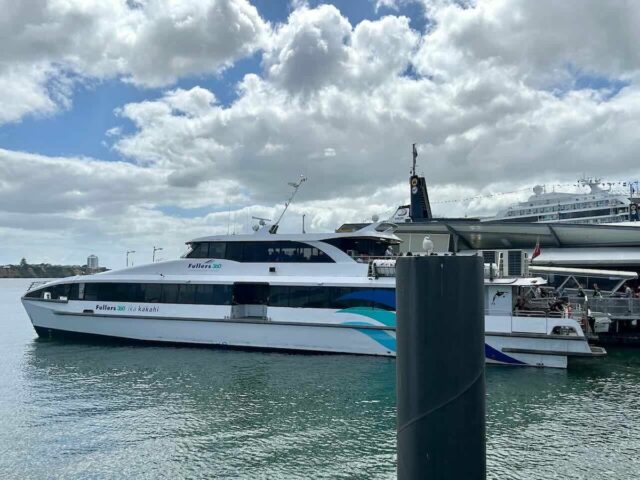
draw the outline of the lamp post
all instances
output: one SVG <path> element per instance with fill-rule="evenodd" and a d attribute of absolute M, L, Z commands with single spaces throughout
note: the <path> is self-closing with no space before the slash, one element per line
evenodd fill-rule
<path fill-rule="evenodd" d="M 155 255 L 157 251 L 160 251 L 164 249 L 162 247 L 158 247 L 154 246 L 153 249 L 152 263 L 155 263 Z"/>
<path fill-rule="evenodd" d="M 303 214 L 302 217 L 302 232 L 303 234 L 306 233 L 305 230 L 305 220 L 306 214 Z"/>
<path fill-rule="evenodd" d="M 136 252 L 132 250 L 126 252 L 126 265 L 128 268 L 129 264 L 129 254 L 132 254 Z M 132 260 L 132 267 L 133 265 L 133 258 Z"/>

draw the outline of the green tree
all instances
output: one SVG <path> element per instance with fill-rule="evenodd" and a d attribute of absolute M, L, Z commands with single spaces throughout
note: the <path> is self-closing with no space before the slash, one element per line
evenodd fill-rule
<path fill-rule="evenodd" d="M 20 267 L 22 268 L 26 268 L 28 264 L 25 258 L 23 257 L 20 262 Z"/>

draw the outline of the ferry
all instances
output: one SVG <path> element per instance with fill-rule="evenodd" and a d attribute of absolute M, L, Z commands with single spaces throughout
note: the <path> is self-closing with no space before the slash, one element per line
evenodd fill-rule
<path fill-rule="evenodd" d="M 254 234 L 202 237 L 188 242 L 188 252 L 179 259 L 53 281 L 30 289 L 22 298 L 22 302 L 38 335 L 42 337 L 87 335 L 125 340 L 297 351 L 392 356 L 396 355 L 395 260 L 389 252 L 396 251 L 401 240 L 394 234 L 395 224 L 377 221 L 354 232 L 330 233 L 277 234 L 277 225 L 268 227 L 263 220 Z M 579 323 L 573 319 L 539 312 L 520 312 L 516 310 L 516 299 L 523 291 L 544 283 L 544 279 L 532 277 L 508 278 L 495 276 L 492 270 L 485 282 L 485 349 L 487 362 L 497 364 L 567 368 L 569 358 L 602 356 L 606 351 L 590 345 Z"/>

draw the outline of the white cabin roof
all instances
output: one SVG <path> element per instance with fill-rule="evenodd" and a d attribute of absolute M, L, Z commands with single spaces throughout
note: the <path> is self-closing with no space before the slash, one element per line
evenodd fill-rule
<path fill-rule="evenodd" d="M 366 238 L 384 240 L 394 243 L 399 243 L 403 241 L 393 233 L 397 227 L 393 224 L 386 222 L 378 222 L 366 226 L 354 232 L 340 233 L 331 232 L 321 233 L 296 233 L 270 234 L 268 231 L 268 226 L 252 234 L 226 235 L 219 235 L 200 237 L 185 243 L 188 244 L 202 242 L 243 242 L 266 241 L 288 241 L 305 242 L 324 241 L 337 238 Z"/>

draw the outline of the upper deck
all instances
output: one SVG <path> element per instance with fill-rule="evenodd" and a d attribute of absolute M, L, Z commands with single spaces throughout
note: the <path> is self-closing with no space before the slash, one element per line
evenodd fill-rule
<path fill-rule="evenodd" d="M 383 222 L 372 224 L 354 232 L 342 233 L 307 234 L 271 234 L 265 228 L 252 235 L 228 235 L 203 237 L 188 241 L 189 251 L 182 257 L 192 259 L 207 259 L 226 260 L 243 263 L 352 263 L 361 259 L 388 255 L 402 240 L 394 235 L 395 225 Z"/>

